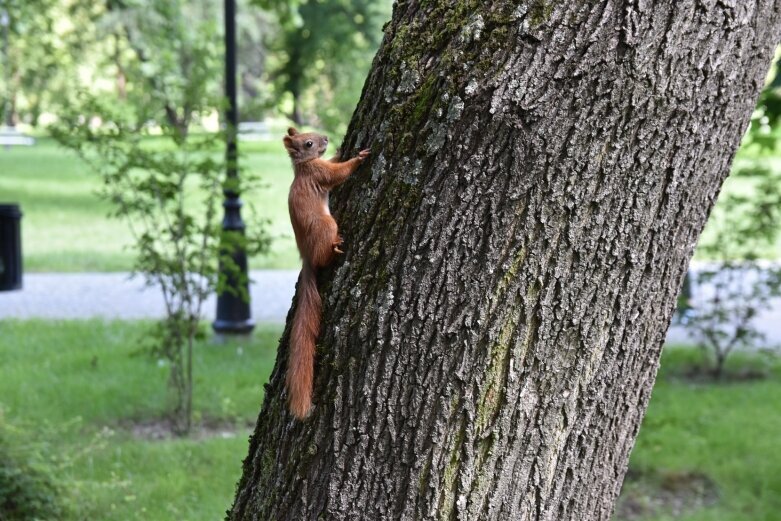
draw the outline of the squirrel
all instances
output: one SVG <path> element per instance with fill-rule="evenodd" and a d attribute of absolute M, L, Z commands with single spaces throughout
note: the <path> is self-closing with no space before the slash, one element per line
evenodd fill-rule
<path fill-rule="evenodd" d="M 306 418 L 311 410 L 314 367 L 315 342 L 320 332 L 321 300 L 317 287 L 316 274 L 318 269 L 330 265 L 341 251 L 343 240 L 338 233 L 337 223 L 331 215 L 328 204 L 330 190 L 344 182 L 369 155 L 369 150 L 363 150 L 355 157 L 343 162 L 339 161 L 339 153 L 329 160 L 322 159 L 328 144 L 328 137 L 315 133 L 300 133 L 292 126 L 282 140 L 293 164 L 294 178 L 289 192 L 288 207 L 297 245 L 302 261 L 301 277 L 297 292 L 298 304 L 293 319 L 286 375 L 286 387 L 288 395 L 288 406 L 293 415 L 300 420 Z"/>

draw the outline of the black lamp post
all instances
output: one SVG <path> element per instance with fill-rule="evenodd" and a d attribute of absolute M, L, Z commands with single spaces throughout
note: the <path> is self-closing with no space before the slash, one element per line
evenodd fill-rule
<path fill-rule="evenodd" d="M 224 6 L 226 59 L 225 76 L 225 86 L 228 105 L 225 116 L 227 172 L 227 181 L 224 193 L 225 198 L 223 204 L 225 210 L 222 225 L 222 230 L 244 234 L 245 226 L 240 213 L 242 205 L 238 192 L 237 149 L 237 133 L 238 119 L 236 85 L 236 30 L 235 21 L 236 9 L 235 0 L 225 0 Z M 254 322 L 251 318 L 248 285 L 249 287 L 246 251 L 242 248 L 231 252 L 231 258 L 241 273 L 239 275 L 232 270 L 226 270 L 224 264 L 219 265 L 221 274 L 226 277 L 227 285 L 233 291 L 224 291 L 218 294 L 216 319 L 213 324 L 213 329 L 220 334 L 248 334 L 254 329 Z M 246 301 L 242 295 L 247 295 Z"/>

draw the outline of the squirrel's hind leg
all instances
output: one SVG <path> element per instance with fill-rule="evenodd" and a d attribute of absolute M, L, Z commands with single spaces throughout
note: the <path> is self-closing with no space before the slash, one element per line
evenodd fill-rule
<path fill-rule="evenodd" d="M 334 219 L 328 215 L 323 215 L 320 220 L 317 227 L 319 233 L 311 235 L 313 258 L 313 264 L 318 267 L 323 267 L 332 263 L 336 255 L 336 248 L 340 245 L 337 225 Z"/>

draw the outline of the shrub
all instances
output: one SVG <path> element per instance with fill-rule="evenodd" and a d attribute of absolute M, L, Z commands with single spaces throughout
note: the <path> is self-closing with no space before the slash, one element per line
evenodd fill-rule
<path fill-rule="evenodd" d="M 765 343 L 766 337 L 756 326 L 755 321 L 760 312 L 768 307 L 772 299 L 781 296 L 781 270 L 755 260 L 713 262 L 693 276 L 701 290 L 694 312 L 689 314 L 686 325 L 697 339 L 713 375 L 717 379 L 723 376 L 725 363 L 730 354 L 741 348 L 756 348 Z"/>
<path fill-rule="evenodd" d="M 0 424 L 0 519 L 7 521 L 21 521 L 61 519 L 64 513 L 60 498 L 61 492 L 52 479 L 50 469 L 36 453 L 28 454 L 7 438 Z"/>

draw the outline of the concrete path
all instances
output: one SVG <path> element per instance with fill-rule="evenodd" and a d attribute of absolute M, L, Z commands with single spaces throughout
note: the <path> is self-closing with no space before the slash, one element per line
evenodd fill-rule
<path fill-rule="evenodd" d="M 144 287 L 141 278 L 130 279 L 127 273 L 89 273 L 77 274 L 34 273 L 25 275 L 23 291 L 0 292 L 0 318 L 21 318 L 77 319 L 85 318 L 126 319 L 158 318 L 164 316 L 164 306 L 158 288 Z M 284 322 L 293 296 L 299 270 L 260 270 L 251 272 L 252 317 L 257 322 Z M 781 344 L 781 300 L 776 300 L 769 309 L 759 315 L 757 322 L 771 343 Z M 691 343 L 692 339 L 682 326 L 672 326 L 668 333 L 668 341 L 678 343 Z M 207 320 L 213 320 L 215 311 L 215 300 L 213 296 L 205 305 L 204 309 Z"/>
<path fill-rule="evenodd" d="M 127 319 L 158 318 L 164 316 L 164 305 L 158 287 L 145 287 L 141 278 L 131 279 L 127 273 L 88 273 L 70 274 L 48 273 L 33 273 L 24 275 L 22 291 L 0 292 L 0 318 L 34 318 L 69 319 L 86 318 Z M 284 322 L 293 296 L 299 270 L 263 270 L 251 272 L 250 276 L 253 282 L 251 286 L 252 316 L 256 322 Z M 215 297 L 206 302 L 204 309 L 207 319 L 213 320 L 216 306 Z"/>
<path fill-rule="evenodd" d="M 759 330 L 766 335 L 766 341 L 763 345 L 758 345 L 759 348 L 776 348 L 781 347 L 781 300 L 775 299 L 770 308 L 758 314 L 756 321 Z M 684 326 L 673 324 L 668 331 L 667 338 L 667 343 L 678 344 L 695 344 L 697 341 L 690 335 L 688 330 Z"/>

